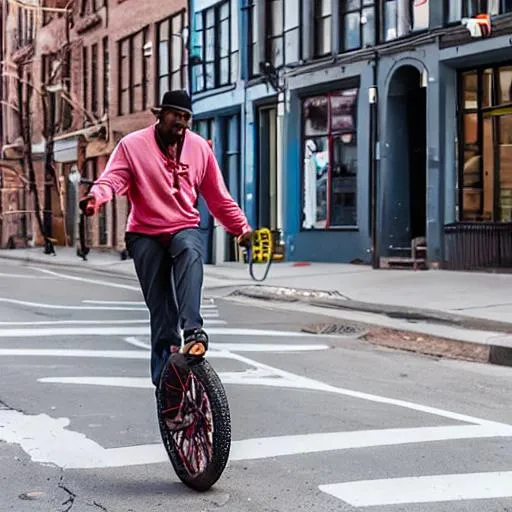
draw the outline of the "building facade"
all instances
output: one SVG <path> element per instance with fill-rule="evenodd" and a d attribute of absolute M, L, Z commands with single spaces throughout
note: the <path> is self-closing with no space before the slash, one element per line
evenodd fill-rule
<path fill-rule="evenodd" d="M 74 246 L 77 242 L 78 199 L 87 189 L 79 180 L 93 180 L 102 172 L 115 145 L 126 134 L 149 125 L 156 120 L 149 109 L 158 104 L 163 91 L 172 88 L 188 89 L 187 42 L 188 17 L 186 0 L 151 0 L 143 3 L 131 0 L 2 0 L 2 69 L 1 176 L 2 202 L 1 247 L 17 244 L 42 244 L 41 230 L 58 245 Z M 124 235 L 128 209 L 126 198 L 115 198 L 89 224 L 88 243 L 93 247 L 124 251 Z M 38 226 L 37 211 L 41 212 L 42 227 Z"/>
<path fill-rule="evenodd" d="M 380 267 L 393 262 L 410 262 L 416 248 L 428 265 L 472 268 L 512 264 L 511 206 L 510 111 L 512 4 L 509 0 L 387 0 L 365 1 L 307 0 L 252 0 L 224 1 L 194 0 L 191 7 L 194 15 L 194 108 L 198 127 L 214 139 L 232 191 L 240 200 L 254 226 L 268 226 L 277 232 L 287 260 L 366 262 Z M 479 14 L 490 14 L 492 32 L 479 37 L 470 34 L 471 21 Z M 222 248 L 222 239 L 214 251 L 218 259 L 234 256 Z M 232 37 L 237 26 L 239 37 Z"/>
<path fill-rule="evenodd" d="M 191 87 L 194 105 L 194 128 L 212 143 L 231 194 L 243 206 L 253 227 L 269 227 L 273 231 L 278 252 L 288 260 L 362 262 L 384 267 L 392 262 L 410 262 L 417 252 L 431 266 L 471 268 L 512 266 L 512 160 L 511 153 L 512 64 L 510 37 L 512 33 L 512 0 L 189 0 L 152 0 L 143 4 L 126 0 L 1 0 L 2 52 L 0 190 L 0 245 L 42 244 L 42 230 L 60 245 L 75 245 L 77 236 L 77 199 L 85 190 L 79 178 L 93 179 L 100 173 L 119 138 L 154 121 L 150 110 L 166 89 Z M 128 206 L 123 198 L 115 198 L 90 224 L 89 245 L 122 251 Z M 210 216 L 204 203 L 200 201 L 207 262 L 219 262 L 240 257 L 232 237 Z M 474 26 L 478 14 L 489 14 L 492 31 L 478 35 Z"/>

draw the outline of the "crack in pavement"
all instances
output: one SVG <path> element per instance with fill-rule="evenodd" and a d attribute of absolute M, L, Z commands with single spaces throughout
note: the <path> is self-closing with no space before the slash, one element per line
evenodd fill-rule
<path fill-rule="evenodd" d="M 16 408 L 11 406 L 5 402 L 1 399 L 0 400 L 0 409 L 5 410 L 14 411 L 19 412 L 25 414 L 25 412 L 21 409 Z"/>
<path fill-rule="evenodd" d="M 93 501 L 93 505 L 97 507 L 105 512 L 108 512 L 107 508 L 106 508 L 99 503 L 95 501 Z"/>
<path fill-rule="evenodd" d="M 64 477 L 63 473 L 60 478 L 60 480 L 58 484 L 58 487 L 65 491 L 68 495 L 68 499 L 63 502 L 62 506 L 66 507 L 67 505 L 67 508 L 63 509 L 62 512 L 69 512 L 73 506 L 74 504 L 75 499 L 77 495 L 67 488 L 62 482 L 64 478 Z"/>
<path fill-rule="evenodd" d="M 463 311 L 477 309 L 486 309 L 496 307 L 507 306 L 511 306 L 512 302 L 507 302 L 509 303 L 504 303 L 492 304 L 477 306 L 471 306 L 459 308 L 451 308 L 455 311 Z"/>

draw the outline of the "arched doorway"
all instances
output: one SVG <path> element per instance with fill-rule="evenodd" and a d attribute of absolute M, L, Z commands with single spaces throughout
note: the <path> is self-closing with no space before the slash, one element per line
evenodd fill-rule
<path fill-rule="evenodd" d="M 415 265 L 423 263 L 426 256 L 426 203 L 427 194 L 426 163 L 426 88 L 422 82 L 422 75 L 418 69 L 411 65 L 404 65 L 395 71 L 390 82 L 387 99 L 384 140 L 386 154 L 381 199 L 382 203 L 381 266 Z M 416 252 L 415 247 L 420 247 Z"/>

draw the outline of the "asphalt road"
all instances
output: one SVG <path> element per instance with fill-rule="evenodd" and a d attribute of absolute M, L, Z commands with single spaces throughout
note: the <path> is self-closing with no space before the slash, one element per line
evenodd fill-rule
<path fill-rule="evenodd" d="M 197 494 L 179 483 L 161 445 L 156 421 L 154 394 L 149 378 L 148 317 L 136 282 L 105 275 L 1 261 L 0 270 L 0 511 L 144 512 L 155 511 L 295 512 L 299 511 L 460 512 L 512 512 L 512 372 L 510 368 L 442 360 L 372 346 L 348 337 L 307 336 L 299 331 L 302 325 L 329 320 L 309 313 L 256 306 L 204 293 L 203 311 L 212 342 L 209 358 L 225 383 L 231 408 L 233 436 L 230 464 L 215 487 L 207 493 Z"/>

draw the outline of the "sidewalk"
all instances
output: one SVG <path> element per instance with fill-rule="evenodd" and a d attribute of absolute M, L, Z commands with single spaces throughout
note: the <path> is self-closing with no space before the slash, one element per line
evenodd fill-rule
<path fill-rule="evenodd" d="M 247 265 L 236 263 L 205 266 L 205 289 L 228 289 L 238 296 L 262 299 L 304 303 L 352 313 L 380 315 L 412 326 L 411 321 L 416 323 L 416 331 L 429 333 L 427 329 L 420 330 L 417 325 L 433 325 L 439 337 L 440 329 L 477 330 L 459 339 L 473 342 L 481 337 L 486 337 L 482 342 L 488 345 L 490 339 L 500 347 L 512 348 L 512 274 L 499 274 L 470 272 L 391 270 L 374 270 L 368 266 L 320 263 L 300 264 L 289 262 L 273 263 L 265 283 L 257 283 L 250 278 Z M 6 250 L 0 250 L 0 269 L 2 259 L 6 258 L 73 268 L 88 269 L 128 278 L 136 279 L 132 260 L 121 261 L 119 254 L 95 251 L 91 251 L 87 262 L 78 258 L 74 249 L 58 247 L 56 256 L 45 255 L 41 248 Z M 256 276 L 262 275 L 264 268 L 258 265 L 254 267 Z M 387 325 L 381 321 L 379 325 Z"/>

